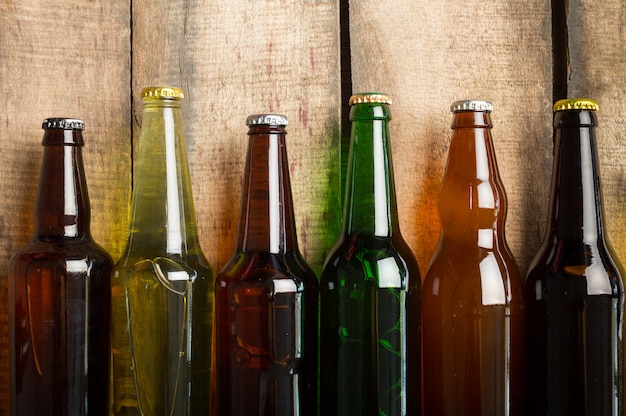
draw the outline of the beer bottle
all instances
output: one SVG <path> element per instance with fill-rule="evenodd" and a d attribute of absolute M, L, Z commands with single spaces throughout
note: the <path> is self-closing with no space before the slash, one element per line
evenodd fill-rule
<path fill-rule="evenodd" d="M 181 103 L 184 92 L 178 88 L 150 87 L 142 90 L 143 118 L 135 169 L 135 179 L 132 193 L 131 212 L 127 244 L 121 258 L 114 267 L 112 287 L 113 379 L 113 415 L 185 416 L 208 414 L 210 407 L 210 387 L 213 295 L 213 275 L 200 247 L 197 231 L 184 136 Z"/>
<path fill-rule="evenodd" d="M 492 139 L 491 103 L 483 101 L 458 101 L 451 105 L 453 134 L 450 144 L 446 169 L 438 196 L 438 208 L 441 224 L 440 239 L 425 276 L 423 301 L 424 405 L 425 414 L 434 416 L 463 415 L 516 415 L 521 411 L 523 343 L 523 285 L 516 265 L 505 240 L 505 221 L 507 202 L 504 188 L 499 176 Z"/>
<path fill-rule="evenodd" d="M 43 161 L 35 206 L 34 233 L 30 242 L 13 256 L 9 265 L 9 317 L 11 414 L 22 416 L 107 415 L 109 360 L 110 278 L 113 263 L 111 257 L 93 241 L 90 232 L 90 208 L 82 157 L 84 123 L 80 120 L 67 118 L 50 118 L 43 121 Z"/>
<path fill-rule="evenodd" d="M 597 416 L 622 414 L 621 344 L 622 340 L 623 293 L 622 268 L 604 236 L 602 204 L 595 134 L 597 103 L 589 99 L 567 99 L 558 101 L 554 106 L 554 158 L 549 212 L 545 239 L 530 267 L 525 286 L 527 305 L 527 343 L 526 402 L 528 415 L 589 415 Z"/>
<path fill-rule="evenodd" d="M 418 415 L 420 411 L 421 376 L 420 313 L 421 281 L 417 261 L 401 235 L 398 220 L 388 125 L 391 118 L 390 109 L 391 99 L 388 95 L 377 93 L 354 94 L 350 99 L 350 119 L 352 123 L 342 230 L 336 243 L 327 257 L 321 276 L 320 299 L 320 370 L 321 376 L 320 397 L 321 415 Z"/>
<path fill-rule="evenodd" d="M 298 248 L 285 141 L 287 118 L 277 114 L 258 114 L 247 117 L 249 138 L 236 249 L 230 260 L 217 276 L 215 285 L 216 307 L 216 385 L 217 415 L 224 416 L 317 415 L 317 368 L 318 302 L 319 286 L 315 275 L 302 257 Z"/>

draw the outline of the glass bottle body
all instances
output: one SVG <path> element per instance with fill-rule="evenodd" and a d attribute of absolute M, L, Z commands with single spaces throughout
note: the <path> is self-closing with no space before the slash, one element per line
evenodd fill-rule
<path fill-rule="evenodd" d="M 388 104 L 366 102 L 354 105 L 351 110 L 352 130 L 349 158 L 342 234 L 328 256 L 321 276 L 320 297 L 320 376 L 320 398 L 321 414 L 334 415 L 368 415 L 375 414 L 396 415 L 419 414 L 421 388 L 420 309 L 421 283 L 417 261 L 402 237 L 399 230 L 387 123 L 390 118 Z"/>
<path fill-rule="evenodd" d="M 44 157 L 35 211 L 35 231 L 32 240 L 12 257 L 9 267 L 9 311 L 11 394 L 11 412 L 15 415 L 107 415 L 109 359 L 110 277 L 113 264 L 109 255 L 91 239 L 89 231 L 89 204 L 80 148 L 83 144 L 81 131 L 61 128 L 47 129 L 43 141 Z"/>
<path fill-rule="evenodd" d="M 208 414 L 210 407 L 211 351 L 212 338 L 213 278 L 211 269 L 203 254 L 198 241 L 182 122 L 182 114 L 179 99 L 144 96 L 143 119 L 132 200 L 130 229 L 126 249 L 114 269 L 112 286 L 113 380 L 113 414 L 118 415 L 185 415 Z"/>
<path fill-rule="evenodd" d="M 623 284 L 621 267 L 603 235 L 603 219 L 594 130 L 597 121 L 594 110 L 571 110 L 555 112 L 555 148 L 550 209 L 546 238 L 531 266 L 526 281 L 527 315 L 527 370 L 526 377 L 527 399 L 527 414 L 540 415 L 619 415 L 621 403 Z"/>
<path fill-rule="evenodd" d="M 236 252 L 216 278 L 216 343 L 217 381 L 216 385 L 217 411 L 218 415 L 317 415 L 317 323 L 319 286 L 315 275 L 303 259 L 297 247 L 283 126 L 251 125 L 248 153 Z"/>
<path fill-rule="evenodd" d="M 489 112 L 475 111 L 454 112 L 452 126 L 454 131 L 449 151 L 448 161 L 438 198 L 438 205 L 441 223 L 440 240 L 425 277 L 422 305 L 423 334 L 424 372 L 424 409 L 426 415 L 514 415 L 520 412 L 522 395 L 523 323 L 524 310 L 522 281 L 504 237 L 504 226 L 506 211 L 506 196 L 498 173 L 490 131 L 491 123 Z"/>

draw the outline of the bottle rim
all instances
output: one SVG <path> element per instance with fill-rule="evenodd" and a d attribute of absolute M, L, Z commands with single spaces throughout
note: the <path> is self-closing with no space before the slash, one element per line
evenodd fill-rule
<path fill-rule="evenodd" d="M 460 100 L 452 103 L 449 110 L 453 113 L 468 111 L 483 112 L 489 113 L 493 112 L 493 106 L 492 102 L 483 100 Z"/>
<path fill-rule="evenodd" d="M 572 110 L 583 110 L 598 111 L 599 107 L 598 103 L 594 100 L 589 98 L 570 98 L 568 99 L 563 99 L 559 100 L 554 104 L 553 108 L 553 112 Z"/>
<path fill-rule="evenodd" d="M 276 126 L 283 127 L 288 125 L 288 118 L 282 114 L 268 113 L 260 113 L 258 114 L 253 114 L 248 116 L 246 120 L 246 126 L 255 126 L 259 125 Z"/>
<path fill-rule="evenodd" d="M 64 118 L 58 117 L 56 118 L 46 118 L 42 123 L 42 129 L 52 129 L 75 130 L 84 130 L 85 126 L 83 120 L 74 118 Z"/>
<path fill-rule="evenodd" d="M 368 92 L 366 93 L 360 93 L 352 95 L 349 100 L 349 105 L 351 106 L 356 104 L 367 103 L 374 103 L 392 105 L 392 98 L 388 94 L 377 92 Z"/>
<path fill-rule="evenodd" d="M 160 86 L 158 87 L 147 87 L 142 89 L 141 94 L 141 99 L 151 99 L 149 98 L 158 99 L 167 99 L 182 100 L 184 97 L 184 93 L 181 88 L 173 87 L 166 87 Z"/>

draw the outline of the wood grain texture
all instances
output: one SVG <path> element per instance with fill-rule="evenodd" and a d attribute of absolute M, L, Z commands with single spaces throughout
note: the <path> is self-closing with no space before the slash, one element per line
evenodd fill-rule
<path fill-rule="evenodd" d="M 3 150 L 0 154 L 0 194 L 4 196 L 0 211 L 0 280 L 2 284 L 0 299 L 0 415 L 8 415 L 8 307 L 6 288 L 7 267 L 10 256 L 30 239 L 33 229 L 33 211 L 42 153 L 41 142 L 43 135 L 41 123 L 45 117 L 71 117 L 84 119 L 86 126 L 83 154 L 92 210 L 92 230 L 95 239 L 115 256 L 120 254 L 119 235 L 125 233 L 127 204 L 130 188 L 130 59 L 130 1 L 119 0 L 56 2 L 41 0 L 0 1 L 0 79 L 2 86 L 0 142 Z"/>
<path fill-rule="evenodd" d="M 495 109 L 492 115 L 494 141 L 501 174 L 508 196 L 507 239 L 523 274 L 540 243 L 547 213 L 552 148 L 551 129 L 551 92 L 552 88 L 550 2 L 535 0 L 529 1 L 486 2 L 475 0 L 460 2 L 448 0 L 434 2 L 428 1 L 398 0 L 391 9 L 385 2 L 363 0 L 350 2 L 350 18 L 353 91 L 385 91 L 393 96 L 391 129 L 400 220 L 403 235 L 416 254 L 424 275 L 439 236 L 439 222 L 436 207 L 436 198 L 445 166 L 451 133 L 449 107 L 452 101 L 463 99 L 483 99 L 492 101 Z"/>
<path fill-rule="evenodd" d="M 624 122 L 623 108 L 626 97 L 626 26 L 626 4 L 620 0 L 611 0 L 600 3 L 590 1 L 570 0 L 568 21 L 569 35 L 570 76 L 568 86 L 569 97 L 588 97 L 596 99 L 599 104 L 597 137 L 606 224 L 606 234 L 621 261 L 622 265 L 626 264 L 626 174 L 626 147 L 624 141 L 626 126 Z"/>
<path fill-rule="evenodd" d="M 92 227 L 95 238 L 117 258 L 125 242 L 131 181 L 131 135 L 138 139 L 141 119 L 140 90 L 146 86 L 160 84 L 180 85 L 186 91 L 185 120 L 196 209 L 203 249 L 217 273 L 234 249 L 247 137 L 245 116 L 258 112 L 277 112 L 289 116 L 288 150 L 300 245 L 309 263 L 318 271 L 338 232 L 340 219 L 339 170 L 340 71 L 339 1 L 251 0 L 101 0 L 54 2 L 47 0 L 1 0 L 0 5 L 0 79 L 4 93 L 0 105 L 0 192 L 5 196 L 0 215 L 0 383 L 0 415 L 8 414 L 6 271 L 9 257 L 31 237 L 33 208 L 41 157 L 41 122 L 45 117 L 68 116 L 86 120 L 84 157 L 92 207 Z M 424 273 L 440 233 L 435 201 L 445 165 L 450 134 L 449 104 L 454 100 L 472 98 L 494 101 L 494 138 L 501 174 L 509 196 L 508 239 L 523 273 L 539 245 L 545 226 L 552 158 L 551 97 L 552 88 L 550 2 L 513 0 L 507 2 L 399 0 L 392 3 L 372 0 L 354 0 L 349 3 L 353 91 L 380 90 L 393 96 L 391 133 L 402 230 Z M 569 0 L 570 96 L 591 96 L 600 102 L 599 144 L 608 234 L 620 257 L 626 260 L 626 175 L 621 108 L 626 89 L 626 7 L 621 0 Z"/>
<path fill-rule="evenodd" d="M 247 142 L 245 120 L 248 114 L 274 112 L 286 115 L 289 120 L 287 143 L 290 165 L 292 187 L 300 246 L 306 259 L 314 268 L 319 269 L 327 251 L 333 243 L 339 225 L 339 122 L 340 98 L 338 4 L 335 0 L 304 2 L 292 0 L 250 2 L 242 0 L 156 2 L 139 0 L 133 4 L 133 76 L 135 131 L 139 128 L 141 105 L 138 95 L 142 87 L 154 84 L 173 84 L 185 90 L 185 126 L 196 212 L 202 248 L 217 273 L 234 251 L 241 194 L 241 185 Z"/>

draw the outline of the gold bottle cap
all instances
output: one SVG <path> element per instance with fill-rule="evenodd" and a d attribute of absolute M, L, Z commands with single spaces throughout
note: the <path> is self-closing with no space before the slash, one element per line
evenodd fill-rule
<path fill-rule="evenodd" d="M 288 126 L 288 120 L 286 116 L 279 114 L 254 114 L 247 117 L 246 122 L 247 126 L 259 125 L 280 126 Z"/>
<path fill-rule="evenodd" d="M 478 100 L 459 100 L 461 101 L 456 101 L 451 104 L 450 111 L 453 113 L 468 111 L 487 112 L 489 113 L 493 111 L 493 107 L 492 103 L 488 101 Z"/>
<path fill-rule="evenodd" d="M 377 103 L 391 105 L 392 103 L 392 99 L 389 95 L 382 93 L 371 92 L 369 93 L 362 93 L 356 94 L 351 96 L 349 100 L 349 105 L 351 106 L 355 104 L 366 103 Z"/>
<path fill-rule="evenodd" d="M 42 129 L 52 129 L 75 130 L 84 130 L 85 126 L 83 121 L 79 119 L 67 118 L 46 118 L 42 123 Z"/>
<path fill-rule="evenodd" d="M 184 98 L 184 93 L 182 89 L 174 87 L 147 87 L 142 90 L 141 94 L 141 98 L 155 98 L 157 99 L 162 98 L 171 99 L 175 99 L 179 100 Z"/>
<path fill-rule="evenodd" d="M 559 100 L 554 104 L 553 109 L 554 112 L 570 110 L 585 110 L 598 111 L 599 107 L 597 102 L 595 100 L 587 98 L 572 98 L 570 99 L 565 99 Z"/>

